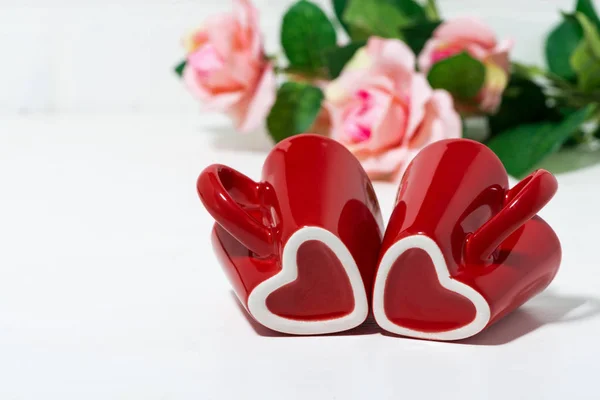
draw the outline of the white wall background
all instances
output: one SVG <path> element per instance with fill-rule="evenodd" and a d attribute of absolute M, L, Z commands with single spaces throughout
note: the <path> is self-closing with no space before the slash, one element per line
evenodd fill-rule
<path fill-rule="evenodd" d="M 228 9 L 231 3 L 227 0 L 0 0 L 0 114 L 33 113 L 195 113 L 199 107 L 187 94 L 172 72 L 172 68 L 183 56 L 180 44 L 181 34 L 202 22 L 207 16 Z M 542 62 L 542 44 L 549 27 L 559 19 L 558 9 L 571 10 L 576 0 L 437 0 L 445 18 L 460 15 L 476 15 L 488 22 L 500 36 L 512 36 L 517 42 L 512 58 L 527 62 Z M 266 40 L 267 51 L 278 51 L 278 34 L 282 13 L 294 0 L 253 0 L 261 13 L 261 24 Z M 315 0 L 332 15 L 329 0 Z"/>

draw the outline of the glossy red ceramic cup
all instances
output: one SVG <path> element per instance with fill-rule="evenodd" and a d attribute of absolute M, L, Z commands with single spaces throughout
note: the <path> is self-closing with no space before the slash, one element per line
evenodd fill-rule
<path fill-rule="evenodd" d="M 322 334 L 346 330 L 363 323 L 368 313 L 372 283 L 381 244 L 381 217 L 377 200 L 369 179 L 360 164 L 348 150 L 333 140 L 321 136 L 305 134 L 293 137 L 276 144 L 264 163 L 261 182 L 255 182 L 239 172 L 224 165 L 211 165 L 200 174 L 197 186 L 203 204 L 216 221 L 212 235 L 214 249 L 240 301 L 257 321 L 270 329 L 291 334 Z"/>
<path fill-rule="evenodd" d="M 373 311 L 377 322 L 383 329 L 400 335 L 435 340 L 458 340 L 474 335 L 515 309 L 548 286 L 557 272 L 561 257 L 560 242 L 551 227 L 536 214 L 550 200 L 557 190 L 557 181 L 548 171 L 537 170 L 510 190 L 506 171 L 497 156 L 486 146 L 470 140 L 457 139 L 437 142 L 423 149 L 410 164 L 400 184 L 395 207 L 384 237 L 373 293 Z"/>

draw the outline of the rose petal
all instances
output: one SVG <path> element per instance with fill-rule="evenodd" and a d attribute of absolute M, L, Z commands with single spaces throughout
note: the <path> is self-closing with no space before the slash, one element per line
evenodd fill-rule
<path fill-rule="evenodd" d="M 263 56 L 262 43 L 259 26 L 259 15 L 258 11 L 249 0 L 235 0 L 234 5 L 234 11 L 241 30 L 245 35 L 239 38 L 244 41 L 243 47 L 248 48 L 253 56 L 258 59 Z"/>
<path fill-rule="evenodd" d="M 343 69 L 342 74 L 345 72 L 360 70 L 365 70 L 371 67 L 373 63 L 373 58 L 366 46 L 363 46 L 356 51 L 352 57 L 346 64 Z"/>
<path fill-rule="evenodd" d="M 429 100 L 432 94 L 432 89 L 424 75 L 420 73 L 415 73 L 412 79 L 410 90 L 410 104 L 409 119 L 406 128 L 406 132 L 404 136 L 404 142 L 408 142 L 412 137 L 416 129 L 421 122 L 425 114 L 425 106 Z"/>
<path fill-rule="evenodd" d="M 272 65 L 268 64 L 265 68 L 255 91 L 247 96 L 245 99 L 235 106 L 232 112 L 237 129 L 241 132 L 245 133 L 257 128 L 263 121 L 266 117 L 275 101 L 276 93 L 276 78 Z"/>
<path fill-rule="evenodd" d="M 367 147 L 373 151 L 384 149 L 400 145 L 406 132 L 409 119 L 410 105 L 403 100 L 393 95 L 387 94 L 387 102 L 385 111 L 382 115 L 381 119 L 377 124 L 373 126 L 372 136 L 368 143 Z"/>
<path fill-rule="evenodd" d="M 204 73 L 208 74 L 213 71 L 221 69 L 224 65 L 224 61 L 218 53 L 213 45 L 208 42 L 206 45 L 202 46 L 197 50 L 189 54 L 187 58 L 188 65 L 192 68 L 196 70 L 197 73 Z"/>
<path fill-rule="evenodd" d="M 453 100 L 449 93 L 443 90 L 434 90 L 425 108 L 426 113 L 421 124 L 409 144 L 409 148 L 419 150 L 433 142 L 444 139 L 461 137 L 462 127 L 460 117 L 454 108 Z"/>
<path fill-rule="evenodd" d="M 411 49 L 402 41 L 394 39 L 385 39 L 373 37 L 368 40 L 367 50 L 373 61 L 374 67 L 381 70 L 386 73 L 392 73 L 396 76 L 399 72 L 406 75 L 414 71 L 415 63 L 415 56 Z"/>
<path fill-rule="evenodd" d="M 334 104 L 342 104 L 347 101 L 352 97 L 353 93 L 357 91 L 362 83 L 362 81 L 366 75 L 364 71 L 356 71 L 350 70 L 345 72 L 336 79 L 332 81 L 325 87 L 324 92 L 325 97 L 328 102 Z"/>
<path fill-rule="evenodd" d="M 399 102 L 394 93 L 394 82 L 385 76 L 370 76 L 366 77 L 361 88 L 369 93 L 372 97 L 371 114 L 374 118 L 370 122 L 370 139 L 354 144 L 356 151 L 368 150 L 373 151 L 388 147 L 394 144 L 398 144 L 402 139 L 407 120 L 406 111 L 407 107 Z M 344 135 L 349 132 L 343 131 Z M 353 142 L 347 140 L 342 141 Z"/>
<path fill-rule="evenodd" d="M 354 143 L 348 136 L 348 132 L 344 131 L 344 119 L 347 109 L 355 104 L 355 93 L 360 90 L 386 90 L 391 91 L 393 88 L 393 82 L 385 76 L 366 74 L 351 71 L 344 74 L 334 81 L 326 88 L 325 93 L 326 98 L 325 105 L 330 114 L 332 123 L 332 134 L 334 139 L 344 143 Z M 355 144 L 360 148 L 368 147 L 368 141 Z"/>
<path fill-rule="evenodd" d="M 508 73 L 510 69 L 510 64 L 509 53 L 514 46 L 514 41 L 511 39 L 506 39 L 501 41 L 489 55 L 488 59 L 495 63 L 506 72 Z"/>
<path fill-rule="evenodd" d="M 462 137 L 462 122 L 460 116 L 455 109 L 454 105 L 454 101 L 451 95 L 446 90 L 434 90 L 434 91 L 430 100 L 430 105 L 432 109 L 437 115 L 439 120 L 443 122 L 443 130 L 440 135 L 436 135 L 433 139 L 437 140 Z"/>
<path fill-rule="evenodd" d="M 186 67 L 183 72 L 183 81 L 194 97 L 201 101 L 206 109 L 217 111 L 225 111 L 239 101 L 243 96 L 243 92 L 239 91 L 224 92 L 216 94 L 204 86 L 201 78 L 192 67 Z"/>
<path fill-rule="evenodd" d="M 465 45 L 464 50 L 468 52 L 470 56 L 478 60 L 483 61 L 489 56 L 490 52 L 490 50 L 483 47 L 480 44 L 476 43 L 470 43 Z"/>
<path fill-rule="evenodd" d="M 230 79 L 245 87 L 249 87 L 252 89 L 260 77 L 260 74 L 264 68 L 265 62 L 257 62 L 245 52 L 235 53 L 230 54 L 227 64 L 227 71 Z"/>
<path fill-rule="evenodd" d="M 494 32 L 484 23 L 476 18 L 466 17 L 462 17 L 447 21 L 441 25 L 434 31 L 433 35 L 435 38 L 442 39 L 447 42 L 456 42 L 460 41 L 469 42 L 474 42 L 491 49 L 496 46 L 496 37 Z"/>
<path fill-rule="evenodd" d="M 442 45 L 443 41 L 435 38 L 431 38 L 433 39 L 428 40 L 422 50 L 418 57 L 417 61 L 420 72 L 426 73 L 430 70 L 433 63 L 433 54 L 436 50 L 436 49 Z"/>
<path fill-rule="evenodd" d="M 198 27 L 189 33 L 185 35 L 182 41 L 185 51 L 189 54 L 195 51 L 202 46 L 208 42 L 208 36 L 206 31 L 202 27 Z"/>
<path fill-rule="evenodd" d="M 233 51 L 236 44 L 236 32 L 238 25 L 234 15 L 230 13 L 225 13 L 227 14 L 215 15 L 205 22 L 205 30 L 208 36 L 208 40 L 217 50 L 220 55 L 225 58 Z"/>
<path fill-rule="evenodd" d="M 407 160 L 407 156 L 409 152 L 408 148 L 397 147 L 378 154 L 364 155 L 360 160 L 361 164 L 367 173 L 372 179 L 385 180 L 393 180 L 396 172 L 402 168 L 404 164 L 408 164 Z"/>

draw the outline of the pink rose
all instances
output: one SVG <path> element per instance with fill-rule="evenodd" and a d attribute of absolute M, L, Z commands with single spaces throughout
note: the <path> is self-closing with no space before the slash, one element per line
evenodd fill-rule
<path fill-rule="evenodd" d="M 425 146 L 438 140 L 461 137 L 461 120 L 454 109 L 451 96 L 444 90 L 432 90 L 423 74 L 414 71 L 415 57 L 411 50 L 400 40 L 371 37 L 366 46 L 360 49 L 344 69 L 341 75 L 326 88 L 326 106 L 330 112 L 333 138 L 342 143 L 354 153 L 372 178 L 398 181 L 412 158 Z"/>
<path fill-rule="evenodd" d="M 210 109 L 224 112 L 232 117 L 237 129 L 243 132 L 253 130 L 262 123 L 275 100 L 276 82 L 272 64 L 265 58 L 258 25 L 258 13 L 248 0 L 234 0 L 234 12 L 213 17 L 183 41 L 187 51 L 187 62 L 183 75 L 184 81 L 192 93 L 196 97 Z"/>
<path fill-rule="evenodd" d="M 481 21 L 470 18 L 458 18 L 441 24 L 434 32 L 433 36 L 426 44 L 418 59 L 419 69 L 426 74 L 434 64 L 441 60 L 464 51 L 468 52 L 471 56 L 483 62 L 486 67 L 486 75 L 484 85 L 480 92 L 475 99 L 478 109 L 487 113 L 495 113 L 501 102 L 501 96 L 508 82 L 510 64 L 509 53 L 514 43 L 510 40 L 505 40 L 498 42 L 493 31 Z M 472 106 L 464 104 L 459 107 L 467 112 L 475 111 Z"/>

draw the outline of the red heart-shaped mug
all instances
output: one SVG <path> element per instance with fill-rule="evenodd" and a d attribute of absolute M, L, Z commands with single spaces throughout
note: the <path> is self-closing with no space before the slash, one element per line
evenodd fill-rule
<path fill-rule="evenodd" d="M 394 209 L 384 237 L 373 292 L 373 311 L 376 321 L 383 329 L 400 335 L 433 340 L 460 340 L 476 334 L 515 309 L 548 286 L 557 272 L 561 257 L 560 242 L 551 227 L 536 214 L 552 197 L 557 189 L 557 181 L 548 171 L 538 170 L 509 190 L 507 173 L 501 162 L 491 150 L 478 142 L 462 139 L 438 141 L 423 149 L 410 164 L 401 181 Z"/>
<path fill-rule="evenodd" d="M 318 135 L 304 134 L 284 140 L 274 147 L 264 162 L 261 181 L 257 182 L 224 165 L 211 165 L 202 172 L 198 180 L 197 189 L 203 204 L 216 221 L 212 232 L 213 246 L 238 298 L 250 314 L 261 324 L 276 331 L 292 334 L 323 334 L 346 330 L 360 325 L 367 317 L 374 274 L 381 244 L 382 222 L 378 203 L 370 181 L 359 162 L 347 149 L 335 141 Z"/>

